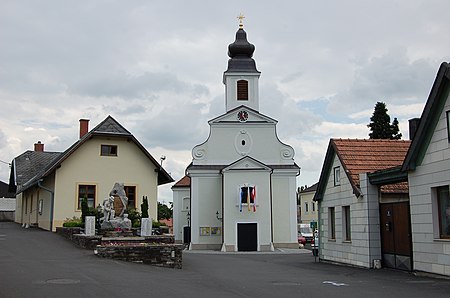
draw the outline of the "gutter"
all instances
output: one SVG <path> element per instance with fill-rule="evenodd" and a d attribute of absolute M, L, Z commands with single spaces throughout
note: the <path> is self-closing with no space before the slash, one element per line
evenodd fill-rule
<path fill-rule="evenodd" d="M 46 191 L 50 192 L 51 196 L 50 214 L 50 231 L 53 232 L 53 222 L 54 204 L 54 191 L 53 191 L 50 189 L 43 186 L 42 186 L 41 182 L 44 181 L 41 179 L 37 181 L 37 183 L 38 187 Z"/>

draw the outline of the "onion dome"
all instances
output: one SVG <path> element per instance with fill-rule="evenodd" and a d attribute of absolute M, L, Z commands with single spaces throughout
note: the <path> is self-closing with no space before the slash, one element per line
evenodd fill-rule
<path fill-rule="evenodd" d="M 252 57 L 255 49 L 254 45 L 248 42 L 246 33 L 241 26 L 236 33 L 236 41 L 228 46 L 228 55 L 230 58 L 228 62 L 228 68 L 226 72 L 258 72 L 256 68 L 256 64 Z"/>

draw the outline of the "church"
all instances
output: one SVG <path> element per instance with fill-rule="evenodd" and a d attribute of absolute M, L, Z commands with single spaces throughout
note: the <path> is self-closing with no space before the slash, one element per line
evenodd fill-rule
<path fill-rule="evenodd" d="M 277 121 L 259 112 L 259 82 L 260 74 L 252 57 L 255 49 L 254 45 L 248 42 L 241 19 L 235 41 L 228 46 L 228 67 L 222 76 L 225 87 L 225 113 L 209 121 L 210 133 L 206 141 L 192 148 L 192 161 L 186 170 L 186 176 L 181 179 L 172 187 L 174 206 L 174 232 L 176 241 L 189 244 L 189 249 L 208 249 L 226 251 L 272 251 L 277 248 L 298 248 L 297 237 L 296 198 L 296 178 L 300 173 L 300 168 L 294 161 L 294 149 L 279 140 L 276 129 Z"/>

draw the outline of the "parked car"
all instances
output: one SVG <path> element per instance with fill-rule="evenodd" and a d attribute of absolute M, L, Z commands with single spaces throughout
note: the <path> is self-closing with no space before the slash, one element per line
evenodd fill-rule
<path fill-rule="evenodd" d="M 298 243 L 304 245 L 306 244 L 306 238 L 300 234 L 298 236 Z"/>
<path fill-rule="evenodd" d="M 309 224 L 299 224 L 298 227 L 298 231 L 299 235 L 303 236 L 306 240 L 307 242 L 311 242 L 311 241 L 313 238 L 313 231 Z"/>

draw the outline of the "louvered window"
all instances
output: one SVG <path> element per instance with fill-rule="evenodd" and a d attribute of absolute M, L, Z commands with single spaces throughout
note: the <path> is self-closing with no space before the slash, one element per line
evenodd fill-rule
<path fill-rule="evenodd" d="M 248 81 L 244 80 L 241 80 L 237 81 L 237 100 L 248 100 Z"/>

